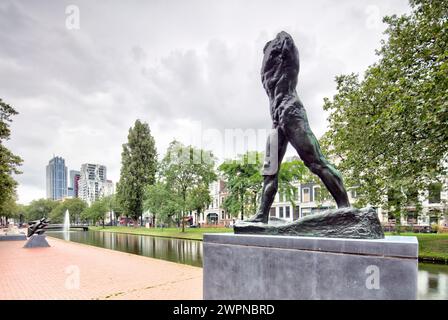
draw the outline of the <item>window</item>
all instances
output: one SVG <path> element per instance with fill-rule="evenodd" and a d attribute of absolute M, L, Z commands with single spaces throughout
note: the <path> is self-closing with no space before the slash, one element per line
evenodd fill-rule
<path fill-rule="evenodd" d="M 316 202 L 320 202 L 324 199 L 321 199 L 320 187 L 317 186 L 313 188 L 314 194 L 314 201 Z"/>
<path fill-rule="evenodd" d="M 351 198 L 356 199 L 357 198 L 357 194 L 356 190 L 353 189 L 349 192 L 351 192 Z"/>
<path fill-rule="evenodd" d="M 270 212 L 270 216 L 272 217 L 276 217 L 276 208 L 275 207 L 271 207 Z"/>
<path fill-rule="evenodd" d="M 286 218 L 290 218 L 290 207 L 288 206 L 286 207 L 285 208 L 285 216 Z"/>
<path fill-rule="evenodd" d="M 283 207 L 280 207 L 279 210 L 279 217 L 282 218 L 283 218 Z"/>
<path fill-rule="evenodd" d="M 302 193 L 302 202 L 310 202 L 310 189 L 308 188 L 303 188 Z"/>

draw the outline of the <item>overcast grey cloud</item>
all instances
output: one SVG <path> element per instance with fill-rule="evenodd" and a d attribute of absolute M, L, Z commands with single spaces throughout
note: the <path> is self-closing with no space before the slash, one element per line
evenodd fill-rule
<path fill-rule="evenodd" d="M 15 106 L 21 114 L 14 119 L 12 138 L 7 145 L 24 159 L 23 174 L 17 177 L 20 184 L 18 190 L 20 202 L 26 203 L 33 199 L 45 196 L 45 166 L 53 154 L 64 157 L 69 169 L 79 169 L 82 163 L 93 162 L 108 166 L 108 176 L 115 182 L 119 179 L 121 144 L 125 142 L 128 130 L 137 117 L 149 123 L 161 155 L 173 137 L 188 144 L 190 129 L 199 122 L 203 128 L 222 130 L 233 128 L 269 129 L 268 101 L 261 84 L 259 72 L 264 44 L 282 29 L 292 34 L 300 51 L 301 63 L 298 91 L 307 109 L 311 126 L 319 137 L 326 129 L 326 115 L 322 108 L 323 98 L 335 93 L 334 77 L 339 74 L 362 71 L 376 60 L 374 51 L 379 45 L 385 27 L 381 22 L 382 16 L 409 11 L 407 0 L 343 1 L 324 0 L 306 1 L 212 1 L 208 0 L 172 1 L 19 1 L 0 1 L 0 98 Z M 76 5 L 80 12 L 80 29 L 66 29 L 67 5 Z"/>

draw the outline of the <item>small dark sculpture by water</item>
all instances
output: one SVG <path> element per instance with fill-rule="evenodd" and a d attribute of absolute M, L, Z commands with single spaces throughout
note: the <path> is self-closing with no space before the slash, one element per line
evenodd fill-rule
<path fill-rule="evenodd" d="M 46 218 L 45 217 L 41 219 L 29 222 L 29 226 L 27 232 L 27 237 L 30 237 L 35 234 L 42 235 L 45 231 L 47 229 L 45 229 L 48 225 L 50 221 Z"/>
<path fill-rule="evenodd" d="M 273 40 L 268 42 L 264 49 L 264 57 L 261 72 L 262 82 L 269 98 L 271 115 L 273 123 L 273 130 L 268 140 L 263 172 L 264 179 L 261 203 L 258 213 L 246 221 L 237 223 L 234 228 L 235 233 L 260 233 L 267 234 L 354 238 L 376 239 L 385 237 L 374 209 L 370 208 L 362 210 L 351 208 L 341 175 L 326 159 L 323 155 L 318 142 L 309 125 L 305 108 L 300 100 L 296 91 L 297 81 L 300 67 L 298 50 L 291 36 L 285 32 L 280 32 Z M 277 221 L 269 223 L 269 213 L 278 189 L 278 171 L 286 151 L 288 143 L 291 143 L 306 166 L 319 177 L 335 200 L 339 210 L 332 210 L 303 218 L 288 224 Z"/>
<path fill-rule="evenodd" d="M 34 221 L 29 222 L 29 226 L 27 232 L 28 240 L 24 246 L 24 248 L 49 247 L 51 247 L 50 246 L 46 240 L 44 233 L 46 230 L 47 225 L 48 227 L 49 222 L 46 218 L 42 218 L 42 219 Z"/>

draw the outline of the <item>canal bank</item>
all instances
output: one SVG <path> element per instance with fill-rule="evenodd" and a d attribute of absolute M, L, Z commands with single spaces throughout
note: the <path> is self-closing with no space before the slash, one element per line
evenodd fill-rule
<path fill-rule="evenodd" d="M 185 232 L 181 232 L 180 228 L 166 228 L 162 229 L 158 228 L 128 227 L 113 227 L 108 226 L 104 227 L 90 227 L 90 230 L 102 232 L 108 232 L 159 237 L 168 238 L 194 240 L 203 241 L 203 233 L 222 233 L 233 232 L 233 228 L 186 228 Z M 402 236 L 414 236 L 418 238 L 419 244 L 419 261 L 433 263 L 448 264 L 448 234 L 433 234 L 411 233 L 401 233 Z M 391 233 L 385 233 L 388 235 L 394 235 Z"/>

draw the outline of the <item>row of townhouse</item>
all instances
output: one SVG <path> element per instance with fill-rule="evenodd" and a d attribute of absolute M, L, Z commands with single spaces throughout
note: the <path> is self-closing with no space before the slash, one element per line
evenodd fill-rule
<path fill-rule="evenodd" d="M 286 199 L 285 195 L 281 193 L 277 193 L 270 212 L 270 216 L 286 220 L 293 221 L 303 217 L 336 207 L 335 202 L 331 199 L 321 201 L 319 196 L 320 188 L 319 184 L 309 183 L 296 183 L 293 198 L 294 205 Z M 406 207 L 407 214 L 401 216 L 401 225 L 412 225 L 429 226 L 435 223 L 448 228 L 448 178 L 441 184 L 436 186 L 419 197 L 422 209 L 419 215 L 416 215 L 416 205 Z M 210 225 L 231 226 L 237 218 L 232 217 L 223 207 L 227 192 L 224 180 L 220 179 L 210 185 L 210 193 L 212 198 L 212 202 L 208 208 L 196 218 L 196 216 L 192 217 L 192 224 Z M 388 214 L 387 210 L 380 208 L 376 208 L 380 220 L 384 225 L 396 223 L 395 218 Z M 348 192 L 350 203 L 356 203 L 357 199 L 356 189 L 350 189 Z"/>

